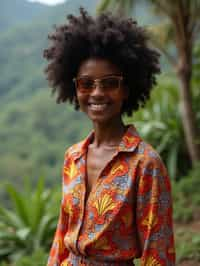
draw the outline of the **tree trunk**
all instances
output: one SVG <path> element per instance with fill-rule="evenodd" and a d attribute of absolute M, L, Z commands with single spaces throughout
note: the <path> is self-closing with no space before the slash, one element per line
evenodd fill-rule
<path fill-rule="evenodd" d="M 200 160 L 200 147 L 198 141 L 199 136 L 198 128 L 196 123 L 195 114 L 192 107 L 192 94 L 191 89 L 192 67 L 192 50 L 194 45 L 193 32 L 191 28 L 191 16 L 189 8 L 184 5 L 182 1 L 179 1 L 177 5 L 177 17 L 173 19 L 173 21 L 175 28 L 175 41 L 178 53 L 179 60 L 177 67 L 177 74 L 179 78 L 180 82 L 180 90 L 181 112 L 182 120 L 185 136 L 187 146 L 191 160 L 193 165 Z"/>
<path fill-rule="evenodd" d="M 190 157 L 193 165 L 197 162 L 200 161 L 200 151 L 198 142 L 198 138 L 200 137 L 196 123 L 195 115 L 192 108 L 192 100 L 190 84 L 191 79 L 192 65 L 186 58 L 187 57 L 182 54 L 180 62 L 177 73 L 179 77 L 180 83 L 180 93 L 181 109 L 181 113 L 186 142 Z"/>

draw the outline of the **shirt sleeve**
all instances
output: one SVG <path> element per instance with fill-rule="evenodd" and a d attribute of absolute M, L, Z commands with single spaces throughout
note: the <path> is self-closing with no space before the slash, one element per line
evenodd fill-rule
<path fill-rule="evenodd" d="M 51 248 L 47 264 L 47 266 L 58 266 L 62 265 L 62 263 L 68 256 L 69 252 L 66 248 L 64 243 L 64 239 L 66 232 L 67 234 L 68 220 L 68 216 L 64 208 L 64 176 L 63 174 L 62 196 L 62 200 L 60 208 L 60 212 L 56 230 Z M 65 159 L 64 165 L 66 164 L 66 160 Z M 63 166 L 63 170 L 64 172 L 64 168 Z"/>
<path fill-rule="evenodd" d="M 149 265 L 154 266 L 175 266 L 175 259 L 174 238 L 173 234 L 172 211 L 172 202 L 170 181 L 164 165 L 159 157 L 154 157 L 156 158 L 146 160 L 141 164 L 138 176 L 137 191 L 136 219 L 141 259 L 141 266 L 145 266 Z"/>

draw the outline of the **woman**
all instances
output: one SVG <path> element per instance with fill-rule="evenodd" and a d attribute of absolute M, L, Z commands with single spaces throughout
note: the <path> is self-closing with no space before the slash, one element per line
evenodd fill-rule
<path fill-rule="evenodd" d="M 44 57 L 50 61 L 45 71 L 50 84 L 58 94 L 58 102 L 69 102 L 74 104 L 76 109 L 80 109 L 87 114 L 93 125 L 93 130 L 87 138 L 71 147 L 66 151 L 63 171 L 63 192 L 59 220 L 47 266 L 84 265 L 88 266 L 119 265 L 133 265 L 134 258 L 141 258 L 141 265 L 150 266 L 164 265 L 169 266 L 175 265 L 175 257 L 172 224 L 172 209 L 170 183 L 165 167 L 155 150 L 141 139 L 133 125 L 123 125 L 122 114 L 130 115 L 147 101 L 152 87 L 156 83 L 155 75 L 160 72 L 158 61 L 159 56 L 157 52 L 149 48 L 147 44 L 148 39 L 143 29 L 137 26 L 137 22 L 107 14 L 103 14 L 96 18 L 90 16 L 82 8 L 79 16 L 70 15 L 66 24 L 56 28 L 56 31 L 48 37 L 52 42 L 52 46 L 45 50 Z"/>

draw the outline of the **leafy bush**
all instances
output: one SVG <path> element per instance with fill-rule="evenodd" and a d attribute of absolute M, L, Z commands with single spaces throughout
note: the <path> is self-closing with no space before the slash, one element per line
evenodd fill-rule
<path fill-rule="evenodd" d="M 17 262 L 13 262 L 12 264 L 4 262 L 0 263 L 0 266 L 37 266 L 42 266 L 46 265 L 46 264 L 48 258 L 48 254 L 42 249 L 36 250 L 33 254 L 26 256 L 21 257 Z"/>
<path fill-rule="evenodd" d="M 193 216 L 195 210 L 192 206 L 188 207 L 190 208 L 186 207 L 186 205 L 185 201 L 180 201 L 180 200 L 177 202 L 174 201 L 174 209 L 173 216 L 175 221 L 177 222 L 188 223 L 192 221 L 194 217 Z"/>
<path fill-rule="evenodd" d="M 41 249 L 38 249 L 40 250 L 34 252 L 31 256 L 25 256 L 23 257 L 15 264 L 12 266 L 42 266 L 46 265 L 48 257 L 48 254 Z"/>
<path fill-rule="evenodd" d="M 175 221 L 180 222 L 187 222 L 191 221 L 197 216 L 199 212 L 200 200 L 199 187 L 200 189 L 200 164 L 198 164 L 195 168 L 190 171 L 189 171 L 188 175 L 184 177 L 178 182 L 174 182 L 172 183 L 173 191 L 174 213 L 174 217 Z"/>
<path fill-rule="evenodd" d="M 44 181 L 41 177 L 33 190 L 32 185 L 27 179 L 22 192 L 17 190 L 13 185 L 9 184 L 5 187 L 9 196 L 9 200 L 11 208 L 0 206 L 0 259 L 7 259 L 12 262 L 16 262 L 27 254 L 29 256 L 43 247 L 45 251 L 49 249 L 56 226 L 59 207 L 58 199 L 51 195 L 56 195 L 54 191 L 50 191 L 44 188 Z"/>
<path fill-rule="evenodd" d="M 176 243 L 177 255 L 177 261 L 179 262 L 183 260 L 189 260 L 191 259 L 195 261 L 200 261 L 200 234 L 198 234 L 194 233 L 189 230 L 186 232 L 185 233 L 185 228 L 183 232 L 182 230 L 177 231 L 177 239 Z"/>

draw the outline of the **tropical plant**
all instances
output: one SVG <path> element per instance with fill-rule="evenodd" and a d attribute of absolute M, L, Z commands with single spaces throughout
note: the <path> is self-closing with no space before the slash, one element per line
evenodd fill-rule
<path fill-rule="evenodd" d="M 128 1 L 120 0 L 117 1 L 113 0 L 102 0 L 98 6 L 97 9 L 98 12 L 101 12 L 108 9 L 112 9 L 112 11 L 119 13 L 122 15 L 130 15 L 132 9 L 135 3 L 135 0 L 126 0 Z"/>
<path fill-rule="evenodd" d="M 10 208 L 1 206 L 0 207 L 0 260 L 7 259 L 10 261 L 18 261 L 22 256 L 31 254 L 39 249 L 49 249 L 53 234 L 55 230 L 57 221 L 59 200 L 55 195 L 59 194 L 44 188 L 44 179 L 40 178 L 37 183 L 35 189 L 32 189 L 32 185 L 28 179 L 26 179 L 23 190 L 23 192 L 16 189 L 13 185 L 9 184 L 6 185 L 6 190 L 9 196 Z"/>
<path fill-rule="evenodd" d="M 33 266 L 37 265 L 38 266 L 42 266 L 46 265 L 46 264 L 48 257 L 48 253 L 41 249 L 40 249 L 32 253 L 30 257 L 30 255 L 27 255 L 19 259 L 13 266 Z"/>
<path fill-rule="evenodd" d="M 179 98 L 176 87 L 175 81 L 164 76 L 161 77 L 162 81 L 152 92 L 151 98 L 146 104 L 145 108 L 141 109 L 137 112 L 130 118 L 124 118 L 128 123 L 133 122 L 136 126 L 139 132 L 144 139 L 153 145 L 156 149 L 161 155 L 165 162 L 167 166 L 168 171 L 171 178 L 176 179 L 179 175 L 179 177 L 187 172 L 187 170 L 190 166 L 189 158 L 188 158 L 186 146 L 184 142 L 184 134 L 180 114 Z"/>
<path fill-rule="evenodd" d="M 167 0 L 169 1 L 162 0 L 146 0 L 147 3 L 151 3 L 155 7 L 156 15 L 164 16 L 163 24 L 152 27 L 155 37 L 151 39 L 157 47 L 164 53 L 174 69 L 180 84 L 180 90 L 181 114 L 185 137 L 188 150 L 192 163 L 200 161 L 199 134 L 195 114 L 192 107 L 192 93 L 191 89 L 192 67 L 193 52 L 195 44 L 198 40 L 198 36 L 200 31 L 200 0 Z M 127 5 L 132 6 L 139 1 L 131 0 L 122 1 L 114 0 L 102 0 L 97 10 L 100 12 L 108 9 L 116 11 L 125 14 L 127 9 Z"/>
<path fill-rule="evenodd" d="M 8 262 L 2 261 L 4 262 L 0 262 L 0 266 L 37 266 L 44 266 L 46 264 L 48 257 L 48 253 L 46 252 L 42 249 L 38 249 L 38 250 L 34 252 L 30 255 L 26 255 L 22 257 L 18 260 L 16 262 L 12 262 L 11 264 Z"/>

